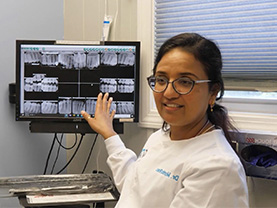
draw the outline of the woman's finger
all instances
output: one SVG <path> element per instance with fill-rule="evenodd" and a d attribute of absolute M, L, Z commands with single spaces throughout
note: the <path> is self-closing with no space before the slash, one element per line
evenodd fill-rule
<path fill-rule="evenodd" d="M 114 110 L 113 109 L 110 116 L 112 120 L 113 119 L 115 115 L 116 111 Z"/>
<path fill-rule="evenodd" d="M 97 112 L 101 110 L 102 110 L 102 104 L 103 106 L 102 100 L 103 94 L 101 93 L 99 93 L 97 98 L 96 107 L 95 113 L 96 112 Z"/>
<path fill-rule="evenodd" d="M 113 99 L 111 96 L 108 101 L 108 102 L 106 111 L 109 115 L 111 107 Z"/>
<path fill-rule="evenodd" d="M 98 133 L 102 135 L 105 139 L 111 136 L 116 134 L 116 133 L 113 128 L 113 123 L 112 121 L 115 114 L 115 111 L 111 111 L 113 112 L 111 113 L 108 112 L 110 108 L 112 101 L 112 99 L 107 100 L 108 96 L 107 92 L 103 97 L 103 93 L 99 93 L 97 100 L 96 109 L 94 118 L 91 118 L 89 114 L 85 111 L 81 111 L 81 113 L 84 118 L 88 123 L 93 130 Z"/>
<path fill-rule="evenodd" d="M 91 117 L 90 114 L 86 113 L 88 112 L 82 111 L 81 110 L 81 114 L 87 122 L 88 121 L 92 118 Z"/>
<path fill-rule="evenodd" d="M 107 102 L 109 94 L 107 93 L 105 93 L 103 97 L 102 104 L 102 109 L 105 113 L 107 110 L 107 104 L 108 100 Z"/>

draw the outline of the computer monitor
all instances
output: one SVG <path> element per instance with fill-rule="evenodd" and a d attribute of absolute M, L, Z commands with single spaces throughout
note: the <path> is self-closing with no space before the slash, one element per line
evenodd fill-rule
<path fill-rule="evenodd" d="M 85 122 L 79 111 L 84 110 L 94 116 L 97 97 L 99 92 L 106 93 L 107 91 L 114 100 L 111 109 L 116 109 L 115 120 L 122 122 L 139 122 L 139 84 L 140 42 L 135 41 L 131 42 L 121 41 L 109 41 L 98 43 L 57 41 L 53 40 L 16 40 L 16 121 L 67 122 L 74 123 Z"/>

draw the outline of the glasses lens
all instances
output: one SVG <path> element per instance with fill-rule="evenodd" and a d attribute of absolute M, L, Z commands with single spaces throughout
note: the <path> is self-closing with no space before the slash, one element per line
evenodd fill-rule
<path fill-rule="evenodd" d="M 193 86 L 193 81 L 187 78 L 180 78 L 176 80 L 173 83 L 174 87 L 178 93 L 179 92 L 181 94 L 185 94 L 190 92 Z"/>
<path fill-rule="evenodd" d="M 161 92 L 164 91 L 164 90 L 167 86 L 167 81 L 168 83 L 167 79 L 160 77 L 149 77 L 148 80 L 149 85 L 153 91 L 157 92 Z"/>

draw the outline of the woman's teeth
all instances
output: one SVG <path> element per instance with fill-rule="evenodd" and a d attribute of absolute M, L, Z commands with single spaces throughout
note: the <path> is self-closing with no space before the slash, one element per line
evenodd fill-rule
<path fill-rule="evenodd" d="M 174 104 L 165 104 L 165 106 L 175 108 L 182 107 L 180 105 Z"/>

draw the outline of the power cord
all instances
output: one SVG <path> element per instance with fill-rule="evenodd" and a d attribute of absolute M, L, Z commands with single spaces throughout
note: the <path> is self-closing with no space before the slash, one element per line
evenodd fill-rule
<path fill-rule="evenodd" d="M 44 170 L 44 174 L 43 172 L 44 176 L 46 173 L 49 161 L 51 155 L 55 142 L 56 139 L 55 138 L 56 135 L 54 135 L 54 137 L 49 151 L 46 162 Z"/>
<path fill-rule="evenodd" d="M 57 151 L 56 157 L 53 164 L 51 171 L 51 174 L 53 174 L 54 170 L 55 167 L 59 156 L 60 150 L 61 147 L 66 150 L 70 150 L 74 148 L 76 146 L 78 138 L 77 134 L 75 134 L 75 139 L 74 143 L 71 147 L 67 147 L 62 144 L 62 142 L 64 134 L 62 134 L 60 140 L 58 138 L 58 134 L 56 133 L 55 132 L 54 136 L 49 152 L 47 157 L 46 164 L 44 169 L 44 173 L 43 174 L 45 175 L 47 171 L 49 163 L 50 158 L 55 144 L 55 142 L 56 140 L 59 145 Z M 74 153 L 74 157 L 77 152 L 79 148 L 78 146 Z M 81 139 L 80 141 L 79 145 L 80 147 Z M 82 135 L 81 140 L 83 137 Z M 71 161 L 73 159 L 72 157 Z M 68 167 L 68 164 L 67 165 Z"/>
<path fill-rule="evenodd" d="M 60 174 L 63 170 L 67 168 L 67 167 L 71 162 L 74 158 L 79 149 L 84 137 L 84 134 L 82 134 L 79 142 L 78 145 L 75 150 L 73 154 L 70 159 L 62 169 L 55 174 Z"/>
<path fill-rule="evenodd" d="M 97 140 L 98 134 L 97 135 L 96 133 L 95 138 L 90 149 L 90 151 L 87 158 L 86 162 L 82 171 L 82 175 L 84 173 L 87 167 L 89 161 L 91 157 L 91 155 Z"/>
<path fill-rule="evenodd" d="M 59 156 L 60 148 L 64 146 L 62 144 L 63 136 L 64 134 L 61 135 L 60 141 L 59 141 L 56 133 L 55 136 L 56 140 L 59 144 L 56 155 L 56 157 L 53 164 L 51 171 L 51 174 L 53 174 L 55 166 L 56 166 L 56 162 L 57 162 Z"/>
<path fill-rule="evenodd" d="M 70 150 L 74 148 L 76 146 L 78 138 L 77 140 L 77 135 L 75 132 L 75 139 L 74 144 L 70 147 L 65 147 L 62 143 L 62 141 L 61 143 L 62 139 L 61 137 L 61 142 L 60 140 L 59 142 L 57 135 L 56 137 L 56 140 L 61 147 L 66 150 Z M 62 136 L 63 138 L 63 133 Z"/>

